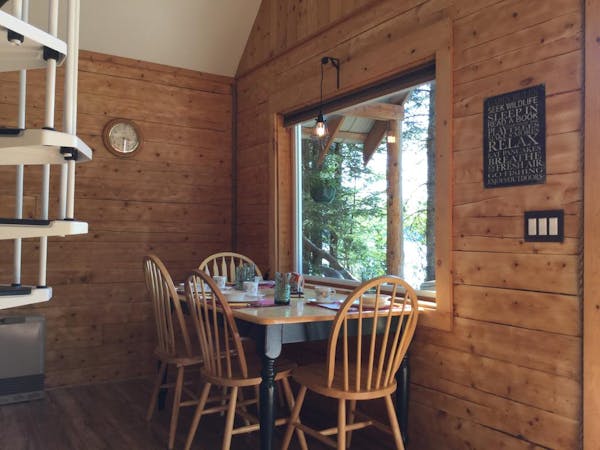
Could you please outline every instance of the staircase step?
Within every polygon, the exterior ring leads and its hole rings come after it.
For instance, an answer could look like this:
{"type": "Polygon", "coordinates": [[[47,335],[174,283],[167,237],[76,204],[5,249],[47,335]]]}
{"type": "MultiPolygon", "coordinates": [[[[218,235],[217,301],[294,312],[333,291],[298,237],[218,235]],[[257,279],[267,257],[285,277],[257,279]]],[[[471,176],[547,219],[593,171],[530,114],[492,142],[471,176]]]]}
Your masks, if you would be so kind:
{"type": "MultiPolygon", "coordinates": [[[[49,301],[52,297],[52,287],[47,287],[41,288],[29,286],[21,286],[25,290],[29,290],[29,293],[18,292],[16,293],[7,295],[3,293],[0,294],[0,310],[4,309],[17,307],[49,301]]],[[[13,287],[11,286],[0,286],[0,290],[7,287],[13,287]]]]}
{"type": "Polygon", "coordinates": [[[43,57],[45,47],[58,54],[57,64],[61,64],[65,57],[67,51],[67,47],[66,43],[42,30],[23,21],[10,14],[0,10],[0,72],[14,71],[23,69],[27,70],[37,68],[41,68],[46,66],[46,62],[43,57]],[[16,42],[22,38],[22,43],[19,44],[9,41],[9,34],[18,39],[16,42]]]}
{"type": "Polygon", "coordinates": [[[0,224],[11,225],[50,225],[51,221],[42,219],[33,219],[25,218],[27,219],[5,218],[0,218],[0,224]]]}
{"type": "Polygon", "coordinates": [[[24,286],[18,285],[20,286],[8,285],[0,285],[0,296],[19,295],[27,295],[31,294],[32,288],[29,286],[24,286]]]}
{"type": "Polygon", "coordinates": [[[87,222],[64,220],[55,220],[47,221],[35,219],[0,219],[0,240],[23,238],[30,238],[56,236],[63,236],[79,234],[85,234],[89,231],[87,222]]]}
{"type": "Polygon", "coordinates": [[[35,164],[64,164],[69,157],[73,148],[77,150],[77,163],[86,162],[92,159],[93,151],[77,136],[53,130],[39,129],[32,129],[18,130],[17,134],[14,129],[3,129],[7,131],[0,131],[0,165],[35,164]]]}

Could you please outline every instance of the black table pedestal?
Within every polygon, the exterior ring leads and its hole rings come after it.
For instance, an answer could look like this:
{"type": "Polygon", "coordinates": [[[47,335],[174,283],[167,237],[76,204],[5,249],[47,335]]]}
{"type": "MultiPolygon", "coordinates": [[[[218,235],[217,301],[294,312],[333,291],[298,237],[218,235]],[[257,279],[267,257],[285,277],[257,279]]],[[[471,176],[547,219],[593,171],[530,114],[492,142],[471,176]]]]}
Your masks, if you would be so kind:
{"type": "MultiPolygon", "coordinates": [[[[260,398],[260,446],[261,450],[273,450],[272,441],[276,411],[275,392],[275,362],[281,353],[283,333],[283,325],[269,325],[264,327],[264,341],[263,350],[261,375],[262,379],[259,392],[260,398]]],[[[259,344],[258,349],[262,348],[259,344]]]]}
{"type": "Polygon", "coordinates": [[[409,364],[408,353],[404,357],[399,369],[396,374],[397,387],[396,392],[396,412],[404,443],[407,444],[408,420],[409,394],[409,364]]]}

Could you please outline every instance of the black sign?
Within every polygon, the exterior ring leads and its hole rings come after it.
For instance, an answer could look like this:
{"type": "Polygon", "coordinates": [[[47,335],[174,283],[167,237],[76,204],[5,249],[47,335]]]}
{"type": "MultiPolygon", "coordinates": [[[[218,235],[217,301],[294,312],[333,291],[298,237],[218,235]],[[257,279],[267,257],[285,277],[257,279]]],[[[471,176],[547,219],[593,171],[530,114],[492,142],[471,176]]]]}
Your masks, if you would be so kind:
{"type": "Polygon", "coordinates": [[[484,177],[484,186],[487,188],[545,183],[546,173],[545,128],[545,85],[536,86],[488,98],[484,102],[484,165],[483,169],[484,177]]]}

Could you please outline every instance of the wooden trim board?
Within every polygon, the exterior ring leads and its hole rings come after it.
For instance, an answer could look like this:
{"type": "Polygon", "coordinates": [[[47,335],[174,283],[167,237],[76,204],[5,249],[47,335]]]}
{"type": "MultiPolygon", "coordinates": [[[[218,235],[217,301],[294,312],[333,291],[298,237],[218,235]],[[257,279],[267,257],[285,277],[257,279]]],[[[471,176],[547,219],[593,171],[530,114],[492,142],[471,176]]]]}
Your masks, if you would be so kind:
{"type": "Polygon", "coordinates": [[[600,71],[600,0],[585,0],[585,76],[584,185],[584,267],[583,308],[583,449],[588,450],[600,449],[600,427],[597,426],[600,421],[600,341],[600,292],[598,288],[598,280],[600,276],[600,235],[598,231],[600,224],[600,180],[597,175],[600,171],[600,153],[598,148],[600,141],[600,83],[597,76],[600,71]]]}

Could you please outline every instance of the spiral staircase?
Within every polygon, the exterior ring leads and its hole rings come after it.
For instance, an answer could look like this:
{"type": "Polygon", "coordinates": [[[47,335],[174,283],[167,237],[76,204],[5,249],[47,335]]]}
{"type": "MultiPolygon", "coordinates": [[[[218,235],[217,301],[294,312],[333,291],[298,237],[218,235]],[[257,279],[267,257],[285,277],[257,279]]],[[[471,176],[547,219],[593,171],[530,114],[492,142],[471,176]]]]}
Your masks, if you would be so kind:
{"type": "MultiPolygon", "coordinates": [[[[49,0],[48,30],[44,31],[28,23],[29,0],[13,0],[11,14],[0,9],[0,72],[19,71],[19,107],[16,128],[0,128],[0,165],[15,166],[16,175],[14,217],[0,218],[0,240],[14,240],[12,280],[0,285],[0,310],[51,300],[52,288],[47,284],[46,275],[48,237],[84,234],[88,231],[87,223],[76,220],[74,214],[75,184],[75,165],[92,160],[92,151],[76,134],[79,21],[80,0],[67,0],[67,40],[58,39],[59,0],[49,0]],[[46,69],[44,127],[40,129],[26,129],[26,71],[31,69],[46,69]],[[39,193],[40,209],[35,218],[23,218],[23,192],[25,165],[38,165],[42,167],[42,180],[39,193]],[[37,282],[29,284],[21,283],[22,239],[39,239],[37,282]],[[55,129],[56,67],[64,63],[65,69],[63,127],[61,131],[55,129]],[[50,173],[52,165],[60,172],[60,185],[57,211],[50,211],[50,173]]],[[[6,2],[0,0],[0,6],[6,2]]]]}

